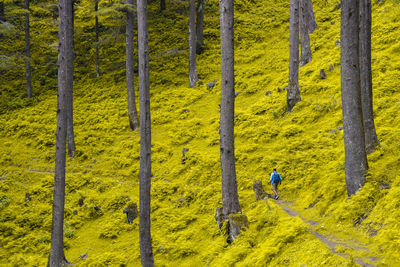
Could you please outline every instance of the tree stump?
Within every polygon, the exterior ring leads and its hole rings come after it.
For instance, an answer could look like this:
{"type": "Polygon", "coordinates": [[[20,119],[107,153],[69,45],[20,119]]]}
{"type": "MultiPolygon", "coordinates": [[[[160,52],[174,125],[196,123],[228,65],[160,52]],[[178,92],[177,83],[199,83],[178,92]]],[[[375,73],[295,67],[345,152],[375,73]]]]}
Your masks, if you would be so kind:
{"type": "Polygon", "coordinates": [[[138,213],[137,204],[133,202],[131,203],[130,203],[124,208],[123,213],[126,213],[127,219],[128,224],[132,224],[133,220],[138,217],[138,213]]]}
{"type": "Polygon", "coordinates": [[[253,191],[254,189],[255,196],[257,200],[268,198],[274,198],[274,195],[266,193],[264,189],[263,190],[262,181],[260,180],[254,180],[253,187],[253,191]]]}

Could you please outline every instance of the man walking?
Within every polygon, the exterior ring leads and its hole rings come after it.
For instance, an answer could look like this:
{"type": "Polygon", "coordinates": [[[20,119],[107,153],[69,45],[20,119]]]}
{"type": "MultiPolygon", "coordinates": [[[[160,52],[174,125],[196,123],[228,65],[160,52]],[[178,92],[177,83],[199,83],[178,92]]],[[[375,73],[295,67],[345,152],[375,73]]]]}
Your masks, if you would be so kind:
{"type": "Polygon", "coordinates": [[[270,178],[270,183],[272,183],[272,189],[275,195],[275,197],[276,201],[279,197],[278,192],[277,194],[278,189],[278,185],[281,183],[282,179],[280,175],[276,170],[276,168],[274,168],[270,178]]]}

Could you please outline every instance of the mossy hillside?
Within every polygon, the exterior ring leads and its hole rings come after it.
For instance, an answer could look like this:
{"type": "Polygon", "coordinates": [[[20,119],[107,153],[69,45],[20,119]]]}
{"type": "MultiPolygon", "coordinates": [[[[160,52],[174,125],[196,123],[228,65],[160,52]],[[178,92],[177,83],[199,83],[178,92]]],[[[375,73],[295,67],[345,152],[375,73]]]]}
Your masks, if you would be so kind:
{"type": "MultiPolygon", "coordinates": [[[[335,40],[339,40],[339,10],[333,11],[337,3],[321,1],[314,4],[318,28],[312,36],[313,61],[300,69],[302,100],[290,114],[281,115],[285,109],[286,94],[275,89],[287,85],[289,7],[285,0],[267,4],[242,1],[236,4],[236,91],[241,92],[236,99],[236,150],[238,185],[242,210],[249,218],[249,228],[229,247],[217,228],[214,217],[216,207],[221,205],[219,158],[219,82],[211,91],[206,90],[206,83],[219,79],[219,45],[218,16],[206,16],[206,35],[207,49],[198,59],[198,70],[201,80],[195,89],[187,89],[187,54],[187,16],[176,14],[186,9],[181,3],[172,3],[165,15],[157,14],[156,3],[150,6],[151,86],[153,133],[152,232],[155,259],[158,265],[217,266],[235,264],[247,266],[312,264],[349,265],[354,263],[334,254],[309,232],[300,219],[292,218],[272,202],[256,201],[252,189],[252,179],[266,179],[272,167],[277,166],[284,178],[281,197],[293,202],[304,217],[320,222],[318,230],[327,234],[340,234],[349,239],[356,238],[366,242],[373,255],[381,257],[381,264],[398,264],[399,227],[397,217],[399,178],[397,128],[399,100],[395,85],[399,73],[396,52],[396,26],[398,3],[389,1],[374,8],[373,59],[376,124],[382,148],[369,156],[370,172],[366,186],[355,196],[347,200],[344,179],[343,133],[336,128],[341,125],[339,47],[335,47],[335,40]],[[328,78],[322,81],[318,75],[321,68],[326,70],[328,78]],[[190,148],[183,165],[181,151],[183,147],[190,148]],[[330,63],[336,68],[331,72],[327,71],[330,63]],[[391,189],[381,189],[383,185],[390,185],[391,189]],[[266,89],[273,92],[265,97],[266,89]],[[338,133],[329,133],[334,127],[338,133]]],[[[67,258],[80,265],[130,264],[134,266],[140,263],[137,218],[132,225],[125,224],[124,206],[131,201],[138,202],[139,134],[128,130],[123,70],[117,70],[98,79],[87,78],[75,81],[75,125],[77,149],[76,158],[67,161],[67,181],[65,238],[67,258]],[[85,261],[78,257],[85,253],[89,256],[85,261]],[[80,198],[85,199],[82,207],[77,203],[80,198]],[[101,211],[95,211],[93,205],[100,207],[101,211]]],[[[8,177],[1,181],[2,263],[41,265],[46,263],[50,241],[52,189],[54,158],[56,96],[40,95],[38,103],[0,116],[2,132],[1,153],[2,177],[8,177]],[[25,203],[25,193],[31,193],[31,202],[25,203]]],[[[207,14],[217,14],[217,1],[206,5],[207,14]]],[[[352,251],[353,256],[359,256],[363,252],[352,251]]]]}

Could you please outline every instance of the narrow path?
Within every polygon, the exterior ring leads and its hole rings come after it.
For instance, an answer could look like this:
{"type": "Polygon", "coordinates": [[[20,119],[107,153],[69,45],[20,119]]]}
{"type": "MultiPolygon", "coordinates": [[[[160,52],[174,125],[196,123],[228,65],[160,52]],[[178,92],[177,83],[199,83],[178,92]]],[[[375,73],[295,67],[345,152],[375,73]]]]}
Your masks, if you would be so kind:
{"type": "MultiPolygon", "coordinates": [[[[338,252],[336,248],[339,246],[356,251],[364,251],[368,252],[369,250],[366,245],[359,243],[355,246],[353,245],[347,244],[343,241],[339,242],[332,241],[332,237],[329,238],[311,228],[319,223],[311,220],[307,220],[298,214],[298,212],[290,208],[288,203],[283,200],[277,200],[276,203],[289,215],[293,217],[299,217],[308,227],[309,232],[317,238],[323,243],[327,245],[332,252],[337,255],[345,258],[350,260],[350,254],[338,252]]],[[[373,266],[377,266],[379,258],[373,256],[363,257],[364,258],[358,257],[354,258],[354,261],[362,266],[368,267],[373,266]],[[367,260],[374,263],[369,263],[365,262],[366,258],[367,260]]]]}

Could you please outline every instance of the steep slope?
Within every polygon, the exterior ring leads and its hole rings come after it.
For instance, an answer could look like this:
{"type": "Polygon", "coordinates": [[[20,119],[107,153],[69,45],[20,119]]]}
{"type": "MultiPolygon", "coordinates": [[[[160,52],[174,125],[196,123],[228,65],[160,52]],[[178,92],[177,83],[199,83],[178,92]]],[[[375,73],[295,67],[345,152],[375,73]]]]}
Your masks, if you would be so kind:
{"type": "MultiPolygon", "coordinates": [[[[166,12],[159,13],[157,2],[150,4],[151,90],[151,107],[153,128],[152,233],[155,261],[160,266],[209,266],[322,265],[354,265],[354,260],[361,259],[367,263],[393,266],[400,263],[400,237],[399,209],[400,201],[399,125],[400,94],[396,88],[400,73],[399,18],[400,3],[393,1],[373,5],[373,67],[374,99],[377,131],[382,147],[369,156],[370,174],[363,189],[353,197],[347,199],[344,176],[343,132],[337,127],[342,126],[340,91],[340,47],[334,44],[340,37],[340,12],[335,1],[315,1],[314,7],[318,28],[311,36],[313,60],[300,69],[300,88],[302,100],[291,113],[282,114],[286,107],[286,94],[276,89],[287,85],[289,46],[289,1],[236,1],[235,6],[236,91],[240,93],[236,99],[235,135],[238,187],[242,209],[249,219],[249,229],[242,233],[233,245],[228,246],[218,229],[214,217],[216,207],[221,205],[219,153],[219,33],[218,1],[212,0],[206,4],[205,32],[206,50],[198,59],[199,84],[194,88],[188,89],[187,14],[186,2],[170,1],[166,12]],[[263,179],[264,184],[273,167],[277,167],[284,179],[280,196],[304,218],[315,222],[311,228],[321,234],[363,245],[363,250],[343,246],[335,249],[349,258],[335,254],[319,239],[310,232],[310,227],[298,217],[290,217],[274,200],[256,201],[252,190],[253,180],[263,179]],[[217,79],[216,86],[208,91],[205,84],[217,79]],[[319,78],[320,69],[326,69],[327,79],[319,78]],[[182,162],[182,148],[190,149],[182,162]]],[[[127,106],[125,98],[124,69],[109,65],[108,72],[98,79],[86,73],[94,63],[86,60],[94,51],[82,52],[82,60],[90,65],[77,64],[78,78],[75,85],[75,127],[77,150],[76,157],[67,161],[67,184],[65,233],[66,257],[79,266],[123,265],[136,266],[140,264],[138,220],[129,226],[122,211],[128,202],[138,202],[139,133],[128,131],[127,106]],[[96,212],[94,204],[102,209],[96,212]],[[78,199],[84,199],[81,207],[78,199]]],[[[28,106],[0,114],[0,234],[0,265],[46,265],[50,241],[52,192],[54,161],[56,96],[48,92],[40,95],[28,106]],[[24,201],[28,192],[30,200],[24,201]]],[[[125,58],[118,44],[109,48],[107,60],[125,58]]],[[[89,4],[83,0],[82,7],[89,4]]]]}

